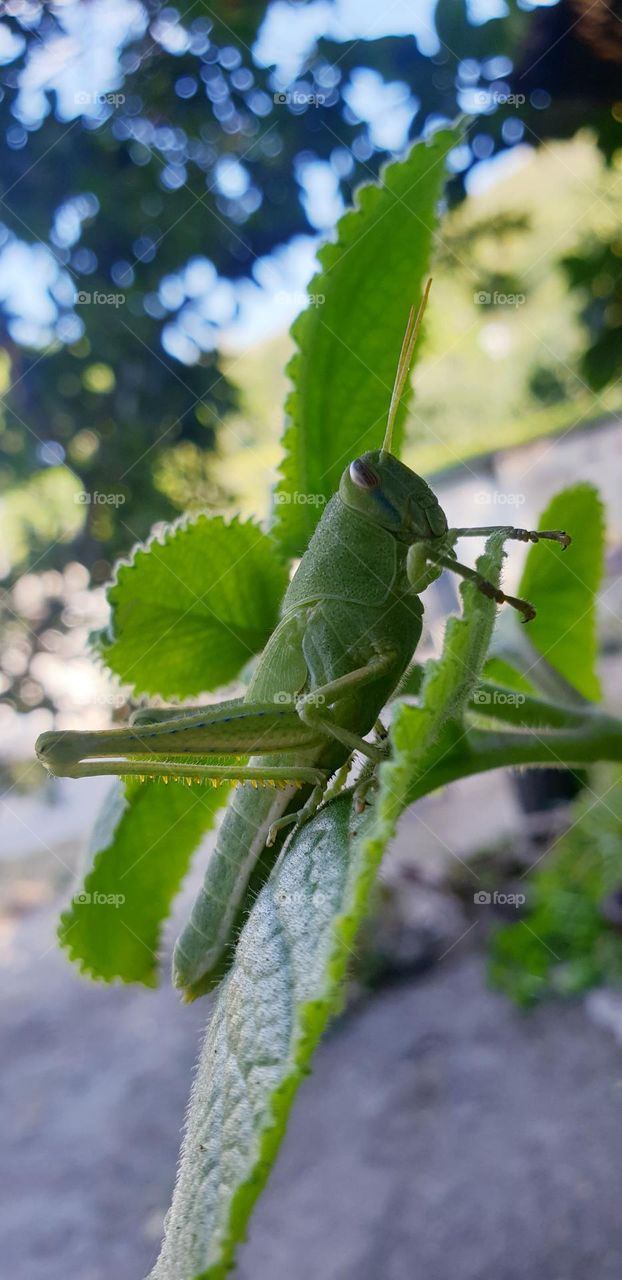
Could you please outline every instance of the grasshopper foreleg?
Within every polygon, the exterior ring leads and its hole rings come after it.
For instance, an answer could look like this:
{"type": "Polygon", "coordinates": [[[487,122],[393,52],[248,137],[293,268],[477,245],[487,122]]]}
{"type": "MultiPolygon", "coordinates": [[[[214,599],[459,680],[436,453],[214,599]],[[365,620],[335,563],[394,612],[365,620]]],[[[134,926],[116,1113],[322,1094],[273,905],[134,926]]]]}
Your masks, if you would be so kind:
{"type": "Polygon", "coordinates": [[[556,541],[565,549],[571,542],[570,536],[562,530],[536,531],[505,525],[450,529],[446,537],[447,550],[443,552],[428,544],[415,544],[409,552],[408,575],[413,589],[418,592],[424,590],[443,567],[474,583],[482,593],[500,604],[508,603],[523,615],[523,622],[531,621],[536,615],[534,607],[526,600],[508,595],[485,578],[477,571],[457,561],[451,547],[459,537],[488,537],[494,534],[503,534],[506,539],[536,543],[542,540],[556,541]]]}
{"type": "Polygon", "coordinates": [[[572,538],[564,531],[558,530],[535,531],[511,526],[499,525],[487,527],[480,527],[458,528],[449,530],[448,539],[471,536],[486,537],[496,533],[503,533],[506,538],[520,541],[536,543],[542,540],[550,540],[558,542],[564,550],[571,544],[572,538]]]}
{"type": "MultiPolygon", "coordinates": [[[[500,604],[507,603],[521,613],[523,622],[531,621],[537,614],[531,602],[507,594],[483,577],[478,571],[463,565],[455,559],[453,553],[445,554],[436,551],[428,545],[424,548],[418,548],[420,560],[422,555],[437,566],[449,569],[466,579],[473,582],[482,593],[500,604]]],[[[461,537],[488,537],[494,534],[503,534],[505,538],[526,542],[536,543],[542,540],[550,540],[558,542],[564,550],[571,542],[571,537],[563,530],[550,530],[538,531],[503,525],[466,528],[455,528],[448,531],[447,542],[451,544],[461,537]]],[[[408,575],[412,578],[415,566],[421,580],[422,565],[413,560],[413,568],[408,575]]],[[[423,587],[416,583],[414,588],[419,590],[423,587]]]]}
{"type": "Polygon", "coordinates": [[[469,581],[473,582],[481,593],[500,604],[507,603],[523,615],[523,622],[531,621],[536,615],[536,610],[530,602],[507,594],[493,584],[476,570],[462,564],[453,558],[430,549],[428,555],[436,564],[453,572],[469,581]]]}
{"type": "Polygon", "coordinates": [[[476,570],[462,564],[453,558],[431,549],[427,553],[436,564],[453,572],[467,580],[473,582],[481,593],[500,604],[507,603],[523,615],[522,619],[525,623],[531,621],[536,615],[536,610],[530,602],[507,594],[493,584],[476,570]]]}

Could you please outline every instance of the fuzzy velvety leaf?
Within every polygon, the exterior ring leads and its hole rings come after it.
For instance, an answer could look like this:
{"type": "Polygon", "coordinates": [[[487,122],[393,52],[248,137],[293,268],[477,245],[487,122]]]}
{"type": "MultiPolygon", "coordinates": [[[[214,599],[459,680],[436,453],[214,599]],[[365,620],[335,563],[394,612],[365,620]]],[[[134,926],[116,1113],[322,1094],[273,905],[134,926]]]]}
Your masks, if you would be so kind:
{"type": "Polygon", "coordinates": [[[235,964],[221,986],[208,1031],[192,1093],[180,1169],[162,1251],[151,1280],[219,1280],[230,1270],[236,1244],[243,1238],[252,1207],[267,1178],[283,1134],[292,1101],[335,1003],[361,912],[365,855],[362,836],[349,851],[349,840],[363,821],[352,817],[349,793],[326,806],[299,832],[261,892],[240,937],[235,964]]]}

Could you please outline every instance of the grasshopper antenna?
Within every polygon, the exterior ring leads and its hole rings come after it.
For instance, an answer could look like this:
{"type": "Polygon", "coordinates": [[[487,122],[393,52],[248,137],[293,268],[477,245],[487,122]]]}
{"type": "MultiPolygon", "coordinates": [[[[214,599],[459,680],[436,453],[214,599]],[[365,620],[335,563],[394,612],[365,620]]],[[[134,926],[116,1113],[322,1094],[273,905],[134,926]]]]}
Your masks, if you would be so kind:
{"type": "Polygon", "coordinates": [[[382,452],[391,452],[393,429],[398,410],[412,364],[414,349],[426,307],[432,283],[432,278],[428,277],[418,310],[415,317],[414,307],[411,307],[398,362],[389,410],[385,435],[382,447],[382,452]]]}

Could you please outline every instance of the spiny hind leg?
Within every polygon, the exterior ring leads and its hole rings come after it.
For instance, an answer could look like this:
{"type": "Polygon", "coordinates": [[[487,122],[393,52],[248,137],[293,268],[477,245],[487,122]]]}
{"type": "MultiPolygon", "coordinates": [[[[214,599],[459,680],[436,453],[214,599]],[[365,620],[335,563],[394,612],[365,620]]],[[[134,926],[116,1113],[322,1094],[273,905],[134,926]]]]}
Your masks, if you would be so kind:
{"type": "MultiPolygon", "coordinates": [[[[241,704],[220,704],[215,708],[195,709],[180,717],[175,716],[131,725],[123,728],[98,731],[48,730],[36,740],[36,753],[42,764],[54,776],[81,777],[101,774],[159,776],[209,776],[218,765],[209,763],[209,757],[220,756],[223,765],[243,765],[248,756],[282,753],[284,764],[295,763],[300,748],[322,744],[322,734],[311,730],[301,722],[295,708],[249,702],[241,704]],[[189,757],[193,757],[198,763],[186,765],[189,757]]],[[[315,772],[303,771],[300,781],[316,782],[315,772]]],[[[252,778],[252,773],[241,771],[239,779],[252,778]]]]}
{"type": "Polygon", "coordinates": [[[102,760],[81,766],[80,776],[119,776],[126,780],[135,777],[140,781],[159,780],[164,783],[185,781],[189,785],[209,782],[215,786],[225,782],[249,782],[255,786],[272,786],[285,788],[293,782],[301,785],[308,784],[323,787],[326,775],[320,770],[305,766],[208,765],[171,760],[153,761],[128,761],[110,763],[102,760]]]}

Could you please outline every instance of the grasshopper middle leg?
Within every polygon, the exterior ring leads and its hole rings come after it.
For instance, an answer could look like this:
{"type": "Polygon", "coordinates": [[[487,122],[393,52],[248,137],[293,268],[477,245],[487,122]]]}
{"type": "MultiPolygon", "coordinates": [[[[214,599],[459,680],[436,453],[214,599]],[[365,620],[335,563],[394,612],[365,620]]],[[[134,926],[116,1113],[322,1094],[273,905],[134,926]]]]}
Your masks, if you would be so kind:
{"type": "Polygon", "coordinates": [[[373,681],[389,667],[393,660],[393,654],[373,654],[367,664],[317,688],[299,699],[296,708],[298,714],[303,723],[335,738],[353,751],[359,751],[375,764],[385,758],[386,753],[384,749],[369,743],[361,737],[337,724],[331,714],[324,709],[326,705],[337,701],[342,695],[373,681]]]}

